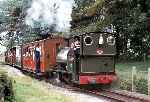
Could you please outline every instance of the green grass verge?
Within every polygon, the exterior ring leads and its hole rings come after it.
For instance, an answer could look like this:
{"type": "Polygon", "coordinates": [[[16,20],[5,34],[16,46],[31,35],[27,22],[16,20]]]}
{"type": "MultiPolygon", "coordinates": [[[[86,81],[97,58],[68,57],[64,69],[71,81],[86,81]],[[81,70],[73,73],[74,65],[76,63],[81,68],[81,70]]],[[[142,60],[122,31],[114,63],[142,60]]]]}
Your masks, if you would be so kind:
{"type": "Polygon", "coordinates": [[[71,102],[71,100],[67,97],[64,95],[54,91],[55,90],[51,90],[46,87],[45,87],[39,82],[33,79],[26,77],[20,78],[22,77],[17,78],[19,77],[13,77],[14,81],[13,87],[14,85],[14,90],[15,94],[16,102],[71,102]]]}
{"type": "MultiPolygon", "coordinates": [[[[15,98],[15,102],[72,102],[71,97],[68,97],[64,94],[60,93],[60,92],[53,89],[48,89],[48,86],[44,86],[47,84],[42,84],[45,82],[42,82],[38,81],[33,78],[26,76],[20,76],[16,74],[12,73],[8,73],[10,74],[7,76],[11,77],[13,89],[14,94],[15,98]]],[[[6,73],[8,69],[4,69],[5,71],[6,73]]],[[[13,102],[11,101],[5,101],[8,102],[13,102]]],[[[1,68],[0,70],[1,72],[1,68]]]]}

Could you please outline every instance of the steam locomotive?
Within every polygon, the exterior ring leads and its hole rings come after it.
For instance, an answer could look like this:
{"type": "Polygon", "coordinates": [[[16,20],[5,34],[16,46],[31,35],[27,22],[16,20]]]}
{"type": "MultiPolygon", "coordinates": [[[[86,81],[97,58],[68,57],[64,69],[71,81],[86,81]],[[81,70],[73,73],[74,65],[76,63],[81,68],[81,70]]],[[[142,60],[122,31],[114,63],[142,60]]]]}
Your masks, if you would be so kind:
{"type": "Polygon", "coordinates": [[[102,32],[92,32],[88,33],[85,33],[81,35],[76,36],[66,40],[62,37],[54,36],[53,37],[42,40],[32,42],[17,46],[10,49],[5,52],[5,62],[10,65],[19,67],[23,70],[25,70],[29,72],[32,72],[39,75],[53,75],[53,73],[56,73],[58,78],[62,81],[64,81],[70,83],[75,83],[81,85],[96,84],[102,84],[104,85],[112,83],[112,81],[116,79],[115,66],[115,56],[116,52],[115,45],[115,38],[113,34],[112,33],[102,32]],[[74,43],[75,37],[77,37],[79,41],[80,45],[80,48],[76,49],[70,46],[74,43]]]}

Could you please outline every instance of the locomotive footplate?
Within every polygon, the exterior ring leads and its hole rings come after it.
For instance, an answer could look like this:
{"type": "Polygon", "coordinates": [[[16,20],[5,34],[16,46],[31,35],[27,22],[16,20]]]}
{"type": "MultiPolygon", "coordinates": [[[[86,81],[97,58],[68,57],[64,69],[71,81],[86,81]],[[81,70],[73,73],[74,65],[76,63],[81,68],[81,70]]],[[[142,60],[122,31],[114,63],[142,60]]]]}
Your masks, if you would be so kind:
{"type": "Polygon", "coordinates": [[[112,75],[79,75],[79,84],[107,84],[112,83],[113,80],[116,80],[116,75],[114,74],[110,74],[112,75]]]}

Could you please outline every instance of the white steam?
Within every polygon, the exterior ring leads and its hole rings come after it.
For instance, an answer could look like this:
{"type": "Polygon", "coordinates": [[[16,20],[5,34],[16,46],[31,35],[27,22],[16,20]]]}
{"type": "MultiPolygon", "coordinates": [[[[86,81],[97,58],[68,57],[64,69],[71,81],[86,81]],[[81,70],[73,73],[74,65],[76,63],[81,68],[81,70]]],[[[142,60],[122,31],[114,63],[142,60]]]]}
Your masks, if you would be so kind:
{"type": "Polygon", "coordinates": [[[47,27],[49,28],[53,26],[53,27],[56,31],[65,32],[69,31],[71,24],[70,26],[70,21],[72,20],[71,16],[72,10],[74,4],[74,0],[33,0],[31,6],[32,7],[28,9],[26,18],[25,19],[26,24],[32,26],[33,28],[38,27],[47,27]]]}

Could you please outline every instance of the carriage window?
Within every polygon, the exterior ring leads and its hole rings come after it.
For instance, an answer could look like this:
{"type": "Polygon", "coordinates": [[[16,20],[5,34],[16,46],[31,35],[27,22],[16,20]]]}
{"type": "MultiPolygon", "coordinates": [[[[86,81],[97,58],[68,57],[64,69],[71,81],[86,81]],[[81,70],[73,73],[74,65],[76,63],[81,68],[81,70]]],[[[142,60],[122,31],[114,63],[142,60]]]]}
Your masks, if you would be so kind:
{"type": "Polygon", "coordinates": [[[92,45],[93,41],[92,37],[90,36],[86,36],[84,39],[84,41],[85,45],[90,46],[88,45],[92,45]]]}

